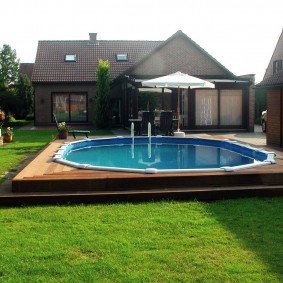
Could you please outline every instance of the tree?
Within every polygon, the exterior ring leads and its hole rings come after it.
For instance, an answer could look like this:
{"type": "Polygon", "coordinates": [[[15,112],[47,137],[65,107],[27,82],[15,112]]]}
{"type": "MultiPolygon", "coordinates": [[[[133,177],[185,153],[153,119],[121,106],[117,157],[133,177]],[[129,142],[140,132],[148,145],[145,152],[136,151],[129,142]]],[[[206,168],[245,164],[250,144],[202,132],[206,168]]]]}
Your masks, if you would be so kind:
{"type": "Polygon", "coordinates": [[[22,103],[20,99],[16,95],[16,85],[18,81],[19,69],[19,61],[17,58],[16,51],[12,49],[9,45],[5,44],[0,49],[0,108],[7,113],[16,113],[21,111],[22,107],[22,103]]]}
{"type": "Polygon", "coordinates": [[[21,114],[20,112],[20,117],[25,118],[27,114],[29,114],[33,113],[34,107],[34,103],[33,90],[32,85],[27,75],[25,74],[20,73],[17,88],[17,96],[19,97],[23,104],[23,108],[21,114]]]}
{"type": "Polygon", "coordinates": [[[20,98],[16,95],[14,90],[12,90],[6,89],[8,90],[4,90],[0,91],[0,108],[2,111],[3,109],[6,114],[6,118],[8,118],[8,114],[13,115],[11,114],[15,114],[17,116],[19,116],[22,111],[23,107],[23,103],[20,98]]]}
{"type": "Polygon", "coordinates": [[[97,70],[97,94],[95,102],[95,123],[98,128],[108,128],[110,125],[110,64],[108,60],[107,61],[99,60],[97,70]]]}
{"type": "Polygon", "coordinates": [[[11,50],[13,49],[9,46],[10,45],[4,44],[2,48],[1,50],[0,48],[0,86],[5,88],[9,88],[15,86],[18,80],[19,70],[19,59],[17,59],[17,57],[16,50],[11,50]]]}
{"type": "Polygon", "coordinates": [[[158,105],[157,96],[156,98],[156,93],[152,92],[144,92],[141,94],[140,95],[138,100],[139,104],[139,109],[141,109],[149,111],[154,111],[158,105]]]}

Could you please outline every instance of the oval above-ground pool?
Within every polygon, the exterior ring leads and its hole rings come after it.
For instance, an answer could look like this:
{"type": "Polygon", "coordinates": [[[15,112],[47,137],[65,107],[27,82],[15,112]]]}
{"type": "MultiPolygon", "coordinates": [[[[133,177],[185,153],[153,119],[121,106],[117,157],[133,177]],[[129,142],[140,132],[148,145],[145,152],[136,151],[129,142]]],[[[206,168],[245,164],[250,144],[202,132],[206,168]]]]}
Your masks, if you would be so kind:
{"type": "Polygon", "coordinates": [[[192,172],[233,171],[244,169],[275,163],[273,152],[269,152],[238,143],[234,141],[226,140],[209,139],[192,137],[193,138],[161,137],[123,137],[92,139],[87,139],[68,143],[68,142],[63,143],[53,157],[54,161],[77,168],[84,169],[115,171],[147,173],[169,173],[192,172]]]}

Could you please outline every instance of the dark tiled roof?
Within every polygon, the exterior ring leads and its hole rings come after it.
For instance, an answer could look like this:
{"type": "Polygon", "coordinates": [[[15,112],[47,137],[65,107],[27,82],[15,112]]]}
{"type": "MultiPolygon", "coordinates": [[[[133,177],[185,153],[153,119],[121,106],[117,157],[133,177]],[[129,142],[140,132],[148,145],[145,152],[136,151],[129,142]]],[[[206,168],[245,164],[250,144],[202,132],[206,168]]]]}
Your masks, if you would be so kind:
{"type": "Polygon", "coordinates": [[[256,85],[258,87],[270,87],[279,86],[283,86],[283,70],[282,70],[267,78],[263,80],[263,81],[256,85]]]}
{"type": "Polygon", "coordinates": [[[162,41],[96,41],[96,43],[87,40],[85,41],[39,41],[36,59],[32,77],[33,83],[40,82],[92,82],[96,81],[96,71],[99,59],[110,61],[110,68],[111,78],[114,79],[136,63],[162,43],[162,41]],[[128,62],[116,62],[116,53],[128,53],[128,62]],[[65,54],[76,54],[76,62],[65,62],[65,54]]]}

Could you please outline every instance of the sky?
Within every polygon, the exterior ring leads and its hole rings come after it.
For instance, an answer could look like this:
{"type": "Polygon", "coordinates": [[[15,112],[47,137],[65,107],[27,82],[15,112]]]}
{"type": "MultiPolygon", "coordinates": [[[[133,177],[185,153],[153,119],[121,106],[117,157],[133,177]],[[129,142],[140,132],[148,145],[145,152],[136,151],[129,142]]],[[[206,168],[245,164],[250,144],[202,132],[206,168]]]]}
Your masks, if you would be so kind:
{"type": "Polygon", "coordinates": [[[23,63],[34,63],[39,40],[89,40],[89,33],[97,33],[98,40],[166,40],[179,30],[183,32],[235,75],[256,74],[256,82],[261,82],[283,28],[283,1],[277,0],[169,0],[83,0],[49,0],[45,1],[35,0],[11,0],[0,3],[0,48],[6,43],[16,50],[18,59],[23,63]]]}

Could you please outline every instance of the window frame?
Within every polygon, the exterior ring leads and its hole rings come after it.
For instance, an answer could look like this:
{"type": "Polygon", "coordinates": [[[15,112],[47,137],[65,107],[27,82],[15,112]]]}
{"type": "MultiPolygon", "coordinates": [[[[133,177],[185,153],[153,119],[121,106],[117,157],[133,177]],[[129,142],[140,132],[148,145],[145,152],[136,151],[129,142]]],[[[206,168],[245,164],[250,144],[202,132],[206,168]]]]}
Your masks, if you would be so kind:
{"type": "Polygon", "coordinates": [[[65,54],[64,61],[67,62],[76,62],[77,60],[77,55],[75,54],[65,54]]]}
{"type": "MultiPolygon", "coordinates": [[[[51,95],[51,109],[52,109],[51,113],[55,113],[56,114],[54,107],[54,102],[56,94],[57,95],[68,96],[67,101],[68,99],[68,119],[64,120],[64,122],[71,123],[81,124],[88,123],[88,93],[86,92],[52,92],[51,95]],[[72,120],[72,112],[71,112],[73,104],[71,103],[72,99],[71,100],[72,95],[81,95],[85,96],[85,105],[86,115],[85,120],[81,121],[76,120],[72,120]]],[[[52,120],[54,123],[54,119],[52,114],[52,120]]],[[[62,122],[59,117],[58,122],[62,122]]]]}
{"type": "Polygon", "coordinates": [[[116,61],[119,62],[128,62],[128,53],[116,53],[116,61]],[[120,57],[125,57],[123,58],[118,58],[120,57]]]}
{"type": "Polygon", "coordinates": [[[275,74],[282,70],[282,60],[277,60],[273,61],[273,74],[275,74]]]}

